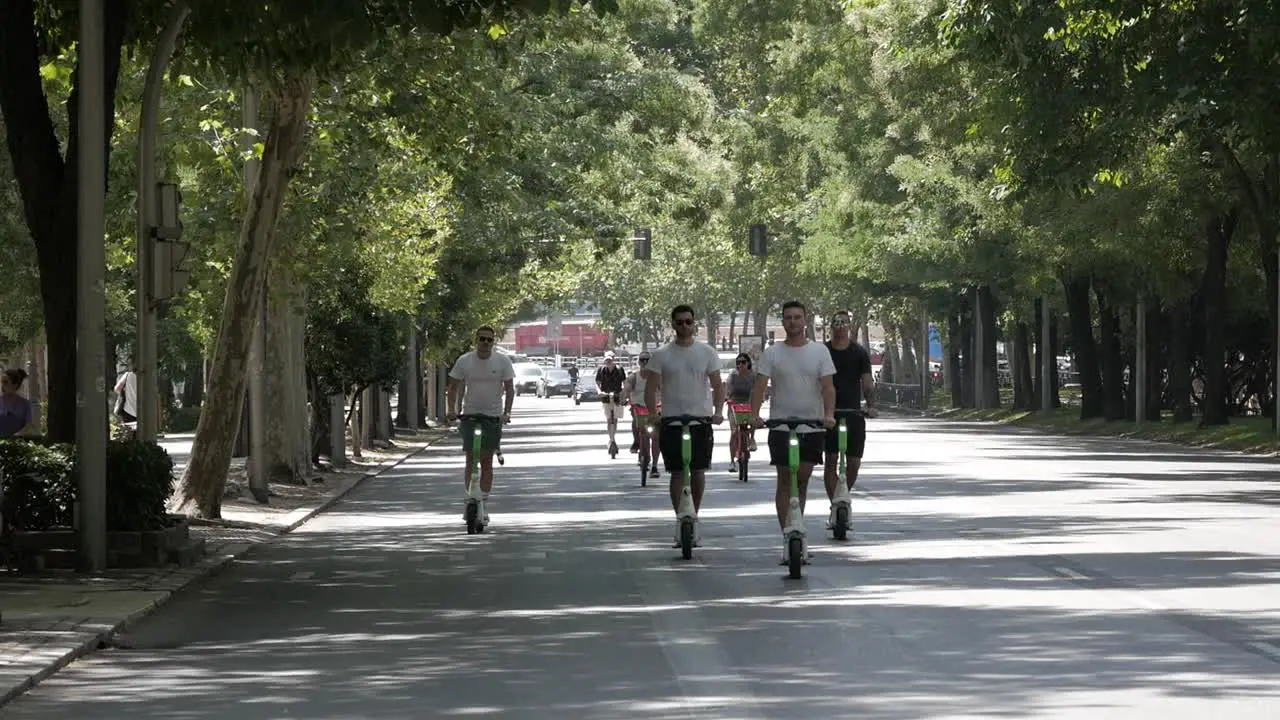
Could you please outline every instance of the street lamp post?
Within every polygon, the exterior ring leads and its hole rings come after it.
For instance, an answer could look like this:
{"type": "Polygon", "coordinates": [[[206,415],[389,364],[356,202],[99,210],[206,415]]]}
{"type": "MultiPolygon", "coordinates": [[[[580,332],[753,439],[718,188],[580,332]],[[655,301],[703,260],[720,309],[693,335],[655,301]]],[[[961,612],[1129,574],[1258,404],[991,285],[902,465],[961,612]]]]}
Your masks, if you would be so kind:
{"type": "Polygon", "coordinates": [[[78,136],[78,234],[77,261],[76,446],[78,458],[77,516],[82,568],[93,573],[106,568],[106,512],[105,471],[108,430],[105,379],[105,183],[106,156],[105,97],[105,49],[103,0],[80,0],[80,22],[78,136]]]}

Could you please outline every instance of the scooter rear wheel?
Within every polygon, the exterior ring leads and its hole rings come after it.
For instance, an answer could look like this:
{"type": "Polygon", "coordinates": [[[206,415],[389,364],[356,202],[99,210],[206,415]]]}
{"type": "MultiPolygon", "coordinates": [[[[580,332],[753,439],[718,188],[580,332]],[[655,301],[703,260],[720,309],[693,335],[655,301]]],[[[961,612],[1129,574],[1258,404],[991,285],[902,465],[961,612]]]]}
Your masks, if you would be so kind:
{"type": "Polygon", "coordinates": [[[694,527],[692,521],[688,520],[684,520],[681,524],[680,529],[680,539],[682,559],[691,559],[693,546],[694,534],[694,527]]]}
{"type": "Polygon", "coordinates": [[[466,506],[465,513],[465,519],[468,534],[475,534],[480,531],[479,529],[478,504],[474,501],[469,501],[466,506]]]}
{"type": "Polygon", "coordinates": [[[803,541],[798,537],[789,538],[788,545],[788,565],[790,578],[797,579],[802,577],[803,555],[803,541]]]}
{"type": "Polygon", "coordinates": [[[841,541],[847,540],[847,532],[850,528],[849,507],[842,505],[836,508],[834,524],[832,528],[834,539],[841,541]]]}
{"type": "Polygon", "coordinates": [[[749,453],[744,452],[739,462],[738,469],[739,480],[744,483],[748,481],[748,471],[749,453]]]}

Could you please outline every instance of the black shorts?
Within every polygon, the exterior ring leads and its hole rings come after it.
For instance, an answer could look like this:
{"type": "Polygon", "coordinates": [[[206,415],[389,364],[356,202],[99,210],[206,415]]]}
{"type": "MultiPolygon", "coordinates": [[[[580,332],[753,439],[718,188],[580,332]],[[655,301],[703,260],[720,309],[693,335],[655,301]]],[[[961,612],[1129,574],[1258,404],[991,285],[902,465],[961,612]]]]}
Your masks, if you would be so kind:
{"type": "Polygon", "coordinates": [[[825,451],[829,454],[834,454],[838,452],[839,444],[839,435],[838,424],[841,418],[847,418],[848,425],[847,450],[848,456],[854,458],[862,458],[864,453],[866,438],[866,420],[861,414],[836,412],[837,427],[825,431],[825,451]]]}
{"type": "MultiPolygon", "coordinates": [[[[659,447],[665,468],[670,472],[683,472],[682,436],[683,426],[674,424],[662,424],[659,439],[659,447]]],[[[694,471],[704,471],[710,468],[712,456],[713,442],[712,426],[708,424],[690,425],[691,444],[690,468],[694,471]]]]}
{"type": "MultiPolygon", "coordinates": [[[[798,433],[800,462],[804,464],[823,465],[823,432],[798,433]]],[[[785,428],[770,430],[768,437],[768,444],[770,452],[770,465],[786,467],[789,461],[789,431],[785,428]]]]}

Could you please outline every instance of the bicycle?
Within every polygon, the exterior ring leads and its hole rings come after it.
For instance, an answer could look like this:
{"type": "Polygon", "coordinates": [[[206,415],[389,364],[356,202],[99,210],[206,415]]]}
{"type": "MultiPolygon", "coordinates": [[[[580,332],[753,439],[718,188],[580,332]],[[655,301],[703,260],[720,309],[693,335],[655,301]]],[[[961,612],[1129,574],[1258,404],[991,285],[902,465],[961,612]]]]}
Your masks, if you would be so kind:
{"type": "Polygon", "coordinates": [[[662,417],[659,422],[663,425],[676,425],[682,428],[681,445],[683,476],[683,484],[677,517],[679,525],[679,542],[682,558],[687,560],[691,558],[695,539],[695,526],[697,515],[692,496],[692,473],[691,469],[692,451],[692,437],[689,428],[695,423],[711,424],[712,417],[681,415],[670,417],[662,417]]]}
{"type": "Polygon", "coordinates": [[[468,534],[482,534],[488,522],[488,516],[484,507],[484,494],[481,488],[480,475],[480,458],[482,450],[485,425],[502,422],[500,417],[484,414],[470,413],[457,415],[458,421],[471,420],[475,422],[472,441],[471,478],[467,491],[467,497],[464,514],[468,534]]]}
{"type": "Polygon", "coordinates": [[[741,482],[748,482],[748,463],[750,456],[750,444],[751,438],[749,432],[752,414],[750,403],[736,403],[731,401],[729,405],[735,422],[732,432],[736,434],[738,446],[736,460],[737,464],[738,478],[741,482]]]}
{"type": "Polygon", "coordinates": [[[847,473],[848,418],[856,415],[867,419],[870,415],[864,410],[838,410],[838,461],[836,473],[836,488],[832,503],[834,517],[831,527],[834,539],[840,541],[846,540],[848,532],[852,529],[851,518],[851,495],[847,485],[843,480],[847,473]]]}
{"type": "Polygon", "coordinates": [[[825,431],[824,423],[820,420],[788,419],[770,419],[764,423],[770,429],[786,426],[789,430],[788,443],[788,465],[790,480],[790,494],[787,521],[783,531],[787,544],[787,563],[790,577],[796,579],[802,577],[802,566],[807,563],[806,532],[803,515],[800,505],[800,496],[798,478],[800,462],[798,428],[805,427],[825,431]]]}

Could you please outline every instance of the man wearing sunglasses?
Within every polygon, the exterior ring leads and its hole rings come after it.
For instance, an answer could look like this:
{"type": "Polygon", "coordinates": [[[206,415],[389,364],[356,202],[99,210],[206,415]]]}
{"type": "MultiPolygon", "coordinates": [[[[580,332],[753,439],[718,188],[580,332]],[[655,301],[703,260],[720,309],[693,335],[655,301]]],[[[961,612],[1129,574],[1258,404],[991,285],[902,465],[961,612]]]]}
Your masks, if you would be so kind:
{"type": "MultiPolygon", "coordinates": [[[[646,369],[645,405],[654,408],[661,391],[664,417],[690,416],[711,417],[715,425],[723,422],[724,389],[720,379],[718,353],[710,344],[694,341],[694,311],[689,305],[678,305],[671,311],[671,319],[676,338],[653,353],[646,369]]],[[[694,542],[700,544],[700,523],[695,516],[700,509],[705,486],[705,473],[712,463],[713,435],[711,426],[700,423],[690,427],[691,441],[691,485],[695,511],[694,542]]],[[[669,487],[673,510],[678,513],[683,486],[682,428],[677,424],[662,426],[659,441],[661,454],[669,475],[669,487]]],[[[679,526],[677,522],[676,543],[679,546],[679,526]]]]}
{"type": "MultiPolygon", "coordinates": [[[[462,355],[450,370],[446,396],[447,420],[451,423],[457,419],[460,396],[465,393],[463,414],[478,414],[501,419],[488,422],[483,426],[480,463],[480,484],[486,503],[493,486],[493,457],[499,447],[503,424],[509,423],[514,397],[514,368],[508,356],[493,351],[496,335],[492,327],[486,325],[479,328],[476,335],[476,350],[462,355]]],[[[464,489],[470,488],[473,461],[472,454],[473,435],[477,420],[467,418],[460,425],[460,434],[466,458],[466,468],[464,472],[464,489]]],[[[489,521],[486,513],[483,523],[487,525],[489,521]]]]}
{"type": "MultiPolygon", "coordinates": [[[[832,339],[826,343],[836,370],[833,380],[836,398],[836,418],[846,418],[848,425],[847,468],[846,484],[851,491],[856,481],[864,451],[866,438],[866,421],[856,411],[862,407],[862,401],[866,399],[868,416],[875,417],[877,412],[874,403],[874,383],[870,356],[867,350],[852,340],[852,321],[850,312],[842,310],[834,314],[831,321],[832,339]]],[[[825,446],[824,481],[829,499],[834,502],[837,478],[838,446],[838,429],[827,430],[825,446]]],[[[835,508],[833,504],[828,522],[828,529],[835,521],[835,508]]]]}

